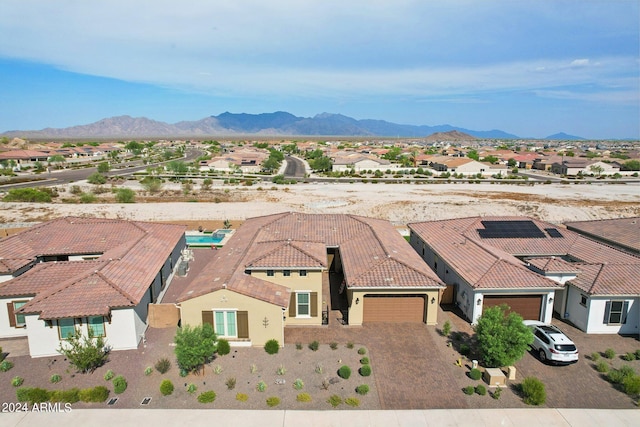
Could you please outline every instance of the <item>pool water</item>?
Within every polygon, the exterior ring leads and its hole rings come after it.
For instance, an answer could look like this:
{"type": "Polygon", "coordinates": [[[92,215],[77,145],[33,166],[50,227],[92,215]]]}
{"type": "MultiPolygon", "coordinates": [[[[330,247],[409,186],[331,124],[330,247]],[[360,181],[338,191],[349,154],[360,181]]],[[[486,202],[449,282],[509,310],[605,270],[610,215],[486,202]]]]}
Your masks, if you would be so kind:
{"type": "Polygon", "coordinates": [[[186,236],[186,243],[189,245],[199,244],[203,245],[218,244],[224,239],[224,236],[206,235],[195,235],[197,236],[190,235],[186,236]]]}

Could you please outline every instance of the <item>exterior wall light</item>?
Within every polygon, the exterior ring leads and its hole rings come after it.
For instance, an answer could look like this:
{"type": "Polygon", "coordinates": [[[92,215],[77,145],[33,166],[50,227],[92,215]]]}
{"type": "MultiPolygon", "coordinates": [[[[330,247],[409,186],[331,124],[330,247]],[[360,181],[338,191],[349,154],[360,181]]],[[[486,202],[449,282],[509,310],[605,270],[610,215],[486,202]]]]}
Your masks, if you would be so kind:
{"type": "Polygon", "coordinates": [[[360,301],[359,298],[356,298],[355,302],[357,306],[358,303],[359,304],[360,301]]]}

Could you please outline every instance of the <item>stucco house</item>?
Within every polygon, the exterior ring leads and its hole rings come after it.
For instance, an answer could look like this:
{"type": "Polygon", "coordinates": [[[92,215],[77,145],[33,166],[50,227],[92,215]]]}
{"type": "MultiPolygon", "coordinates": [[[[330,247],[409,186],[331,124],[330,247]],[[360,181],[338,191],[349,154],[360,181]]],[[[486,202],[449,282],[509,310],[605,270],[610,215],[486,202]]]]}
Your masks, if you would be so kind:
{"type": "Polygon", "coordinates": [[[399,168],[399,164],[393,164],[388,160],[369,155],[358,153],[349,153],[341,152],[335,155],[332,155],[332,170],[336,172],[344,172],[352,169],[358,172],[370,170],[375,171],[379,170],[384,171],[390,169],[394,170],[399,168]]]}
{"type": "Polygon", "coordinates": [[[183,226],[107,219],[68,217],[47,222],[0,240],[0,317],[0,338],[27,336],[31,357],[56,355],[61,342],[77,329],[86,335],[90,329],[95,335],[104,336],[107,345],[113,350],[135,349],[144,336],[147,326],[148,305],[160,301],[178,265],[185,242],[183,226]]]}
{"type": "Polygon", "coordinates": [[[428,268],[389,222],[355,215],[318,215],[295,213],[284,213],[248,219],[235,233],[225,246],[217,251],[217,255],[178,297],[182,324],[196,325],[210,323],[218,335],[228,338],[233,345],[262,346],[269,338],[284,342],[284,328],[288,326],[319,326],[328,321],[328,313],[337,310],[342,314],[342,321],[350,325],[360,325],[371,322],[415,322],[435,324],[437,320],[437,304],[439,292],[444,286],[434,273],[428,268]]]}
{"type": "Polygon", "coordinates": [[[640,258],[552,224],[526,217],[475,217],[410,224],[412,246],[445,282],[451,293],[450,302],[457,304],[469,320],[474,324],[482,313],[483,307],[505,303],[525,318],[550,322],[554,311],[587,333],[605,333],[638,334],[640,324],[640,284],[639,277],[640,258]]]}

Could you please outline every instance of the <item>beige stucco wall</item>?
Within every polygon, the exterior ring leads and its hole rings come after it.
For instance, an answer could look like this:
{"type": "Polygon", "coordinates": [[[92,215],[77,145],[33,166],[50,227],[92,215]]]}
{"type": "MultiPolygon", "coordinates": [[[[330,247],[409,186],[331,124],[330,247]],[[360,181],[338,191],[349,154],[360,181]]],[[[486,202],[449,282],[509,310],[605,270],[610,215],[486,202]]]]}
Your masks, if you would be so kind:
{"type": "Polygon", "coordinates": [[[377,294],[388,295],[404,295],[408,294],[415,295],[425,295],[426,307],[425,306],[426,314],[425,316],[427,325],[433,325],[437,324],[437,309],[439,302],[439,289],[427,290],[417,290],[413,289],[403,290],[390,289],[370,290],[366,290],[348,289],[348,297],[350,306],[349,311],[349,325],[362,325],[363,321],[364,302],[365,302],[364,296],[377,294]],[[360,299],[360,304],[355,304],[356,297],[360,299]],[[435,298],[435,303],[431,303],[431,298],[435,298]]]}
{"type": "MultiPolygon", "coordinates": [[[[181,303],[181,313],[182,325],[198,326],[202,324],[202,311],[221,309],[235,309],[248,312],[249,337],[252,346],[262,346],[270,339],[276,339],[282,345],[284,344],[283,327],[283,311],[281,307],[237,293],[227,289],[222,289],[181,303]],[[269,323],[265,327],[265,317],[269,323]]],[[[232,345],[234,341],[230,340],[232,345]]]]}
{"type": "Polygon", "coordinates": [[[305,318],[293,317],[289,317],[288,308],[285,312],[286,319],[285,326],[294,325],[321,325],[322,319],[322,271],[317,271],[307,270],[307,277],[301,277],[297,270],[291,270],[291,275],[287,277],[283,275],[282,271],[275,270],[272,277],[267,276],[266,271],[252,271],[252,276],[267,281],[288,287],[294,292],[299,291],[317,292],[318,296],[317,310],[318,316],[305,318]]]}

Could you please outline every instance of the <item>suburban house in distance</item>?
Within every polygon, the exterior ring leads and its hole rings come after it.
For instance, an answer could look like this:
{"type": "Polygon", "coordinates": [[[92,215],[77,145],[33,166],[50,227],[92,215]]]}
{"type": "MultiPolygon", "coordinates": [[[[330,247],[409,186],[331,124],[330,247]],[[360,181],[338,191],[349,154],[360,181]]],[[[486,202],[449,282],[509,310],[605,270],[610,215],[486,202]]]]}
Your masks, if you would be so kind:
{"type": "Polygon", "coordinates": [[[288,326],[310,325],[319,326],[329,321],[329,313],[339,310],[344,324],[357,325],[373,322],[414,322],[436,324],[438,296],[444,285],[411,248],[397,230],[388,221],[352,215],[283,213],[248,219],[178,298],[183,325],[211,324],[219,336],[227,338],[235,345],[263,345],[269,338],[284,342],[284,328],[288,326]]]}
{"type": "Polygon", "coordinates": [[[113,350],[136,349],[147,328],[148,305],[160,300],[178,265],[185,243],[184,226],[94,218],[74,218],[68,217],[47,222],[0,240],[0,338],[28,336],[29,350],[32,357],[55,356],[61,342],[78,328],[85,336],[90,329],[95,336],[104,336],[107,345],[113,350]]]}
{"type": "Polygon", "coordinates": [[[410,224],[412,246],[449,286],[442,301],[456,304],[471,322],[475,323],[482,313],[483,308],[505,303],[525,318],[550,323],[553,311],[587,333],[639,334],[640,319],[640,258],[595,241],[563,228],[527,217],[473,217],[458,219],[410,224]]]}

